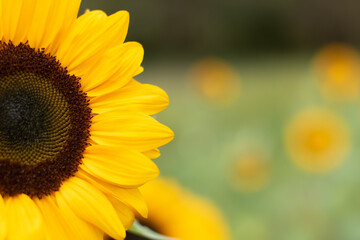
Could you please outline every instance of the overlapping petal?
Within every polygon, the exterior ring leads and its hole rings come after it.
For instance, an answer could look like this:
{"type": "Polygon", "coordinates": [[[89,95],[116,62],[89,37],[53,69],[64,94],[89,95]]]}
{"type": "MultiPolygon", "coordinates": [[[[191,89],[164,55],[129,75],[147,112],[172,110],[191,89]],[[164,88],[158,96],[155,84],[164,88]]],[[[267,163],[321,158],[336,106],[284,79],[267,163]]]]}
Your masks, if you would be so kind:
{"type": "Polygon", "coordinates": [[[5,238],[7,234],[7,222],[5,212],[5,206],[4,201],[1,195],[0,196],[0,239],[5,239],[5,238]]]}
{"type": "Polygon", "coordinates": [[[117,213],[125,228],[128,229],[131,227],[135,219],[135,215],[133,211],[130,210],[127,206],[117,199],[114,198],[110,196],[108,198],[113,205],[117,213]]]}
{"type": "Polygon", "coordinates": [[[110,236],[116,239],[123,239],[125,236],[125,229],[120,220],[114,208],[104,194],[85,181],[74,176],[64,183],[60,191],[56,192],[57,201],[61,209],[69,208],[76,215],[84,221],[88,222],[96,226],[110,236]]]}
{"type": "Polygon", "coordinates": [[[99,229],[93,225],[79,218],[70,207],[65,200],[60,194],[55,194],[56,198],[56,202],[59,208],[61,214],[66,220],[69,224],[70,228],[74,230],[75,231],[72,239],[87,240],[102,240],[103,238],[103,232],[99,229]]]}
{"type": "Polygon", "coordinates": [[[144,51],[141,45],[136,42],[127,42],[106,51],[103,55],[100,62],[97,64],[96,68],[89,69],[86,75],[82,79],[82,83],[83,89],[90,97],[103,95],[113,91],[127,84],[136,74],[143,59],[144,51]]]}
{"type": "Polygon", "coordinates": [[[145,201],[138,188],[121,188],[116,185],[102,180],[82,170],[80,170],[77,175],[91,184],[107,195],[120,201],[130,208],[132,209],[145,218],[147,216],[148,212],[147,206],[145,201]]]}
{"type": "Polygon", "coordinates": [[[91,139],[98,144],[107,145],[119,146],[143,152],[151,150],[167,143],[173,139],[174,134],[169,128],[162,124],[161,124],[151,117],[142,113],[126,111],[113,111],[94,116],[93,120],[93,124],[91,128],[91,139]]]}
{"type": "Polygon", "coordinates": [[[2,0],[1,3],[1,17],[2,23],[1,21],[2,28],[2,32],[4,40],[7,41],[14,39],[15,32],[16,32],[19,21],[22,5],[23,1],[8,1],[2,0]]]}
{"type": "Polygon", "coordinates": [[[57,240],[65,239],[63,240],[74,238],[79,239],[77,235],[78,231],[72,231],[70,226],[65,218],[60,211],[51,197],[46,197],[41,199],[34,199],[35,202],[42,214],[43,218],[46,223],[46,227],[44,228],[45,238],[49,240],[54,239],[54,240],[59,239],[57,240]]]}
{"type": "Polygon", "coordinates": [[[67,67],[70,72],[80,77],[82,77],[90,71],[91,71],[94,64],[100,63],[103,59],[101,56],[109,49],[115,46],[121,46],[125,39],[127,32],[129,20],[129,14],[125,11],[120,11],[110,16],[106,16],[105,12],[99,11],[91,11],[81,16],[75,21],[61,45],[56,53],[56,55],[63,65],[67,67]]]}
{"type": "Polygon", "coordinates": [[[155,148],[153,149],[142,153],[151,159],[154,159],[159,157],[160,156],[160,152],[159,149],[155,148]]]}
{"type": "Polygon", "coordinates": [[[117,185],[126,187],[133,186],[138,186],[154,178],[158,175],[159,171],[156,165],[149,159],[141,153],[124,148],[100,145],[95,145],[87,148],[84,157],[83,163],[80,167],[85,171],[101,179],[117,185]]]}
{"type": "Polygon", "coordinates": [[[43,233],[44,225],[41,213],[38,208],[30,197],[24,194],[21,194],[14,197],[7,198],[6,203],[5,209],[8,226],[8,240],[23,240],[30,239],[28,240],[39,239],[43,239],[44,237],[43,233]]]}
{"type": "Polygon", "coordinates": [[[156,86],[148,84],[141,84],[135,80],[131,80],[127,85],[119,89],[104,95],[97,96],[90,100],[91,105],[94,113],[101,113],[121,108],[124,109],[130,109],[137,110],[144,113],[151,115],[155,114],[165,109],[169,105],[169,100],[167,94],[160,88],[156,86]]]}
{"type": "Polygon", "coordinates": [[[64,0],[60,1],[38,0],[19,0],[11,1],[1,0],[1,14],[2,24],[1,31],[5,41],[11,41],[15,44],[22,42],[28,41],[31,47],[36,48],[46,48],[49,52],[54,53],[64,35],[68,30],[70,26],[76,18],[81,0],[64,0]]]}

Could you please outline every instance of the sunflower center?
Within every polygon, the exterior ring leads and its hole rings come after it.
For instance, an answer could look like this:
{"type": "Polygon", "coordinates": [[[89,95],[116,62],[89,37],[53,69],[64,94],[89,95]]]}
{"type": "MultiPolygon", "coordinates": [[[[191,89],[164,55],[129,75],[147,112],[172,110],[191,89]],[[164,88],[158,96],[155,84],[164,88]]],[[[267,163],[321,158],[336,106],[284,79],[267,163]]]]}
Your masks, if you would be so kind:
{"type": "Polygon", "coordinates": [[[38,141],[44,129],[44,115],[46,114],[46,110],[42,106],[38,99],[37,99],[25,90],[22,89],[18,91],[7,91],[1,94],[0,95],[0,134],[2,134],[4,139],[9,142],[14,144],[18,143],[21,145],[26,145],[38,141]]]}
{"type": "Polygon", "coordinates": [[[43,50],[35,50],[28,45],[22,43],[16,46],[11,43],[0,42],[0,194],[12,196],[23,193],[28,195],[41,197],[58,190],[63,181],[74,175],[81,161],[83,152],[88,144],[89,130],[91,119],[91,112],[86,95],[80,88],[79,78],[73,75],[69,75],[66,69],[62,67],[55,57],[45,54],[43,50]]]}
{"type": "Polygon", "coordinates": [[[61,148],[65,144],[70,124],[70,119],[68,105],[65,98],[58,89],[55,88],[48,79],[36,74],[29,72],[16,72],[12,74],[4,76],[0,79],[0,159],[6,159],[14,163],[30,165],[34,165],[42,161],[51,159],[60,152],[61,148]]]}

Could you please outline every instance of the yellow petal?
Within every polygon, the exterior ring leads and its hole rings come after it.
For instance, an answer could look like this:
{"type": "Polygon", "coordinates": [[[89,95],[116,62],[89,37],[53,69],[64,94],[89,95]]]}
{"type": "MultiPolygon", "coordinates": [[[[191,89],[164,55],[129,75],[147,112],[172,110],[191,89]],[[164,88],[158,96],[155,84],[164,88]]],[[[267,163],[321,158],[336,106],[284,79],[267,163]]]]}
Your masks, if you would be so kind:
{"type": "Polygon", "coordinates": [[[56,192],[56,197],[59,205],[63,206],[60,208],[70,208],[79,218],[96,226],[110,236],[116,239],[123,239],[125,236],[125,230],[114,208],[107,198],[101,192],[85,181],[77,177],[73,177],[65,181],[60,191],[56,192]]]}
{"type": "MultiPolygon", "coordinates": [[[[4,31],[3,29],[4,27],[2,23],[0,23],[0,39],[4,40],[4,31]]],[[[3,20],[3,12],[2,14],[3,10],[3,5],[1,0],[0,2],[0,19],[3,20]]]]}
{"type": "Polygon", "coordinates": [[[156,148],[145,152],[143,152],[143,154],[151,159],[154,159],[159,157],[160,156],[160,152],[159,149],[156,148]]]}
{"type": "Polygon", "coordinates": [[[91,128],[91,139],[98,144],[118,146],[137,150],[143,152],[151,150],[167,143],[173,139],[174,134],[166,125],[161,124],[151,117],[141,113],[124,111],[113,111],[94,116],[91,128]]]}
{"type": "MultiPolygon", "coordinates": [[[[85,221],[84,221],[77,216],[75,214],[68,205],[62,196],[62,195],[57,192],[55,195],[55,199],[59,209],[59,214],[61,214],[68,224],[68,229],[65,230],[68,232],[74,235],[69,239],[90,240],[102,240],[104,235],[102,231],[89,223],[85,221]]],[[[59,191],[63,191],[62,189],[59,191]]]]}
{"type": "Polygon", "coordinates": [[[146,203],[140,191],[136,188],[132,188],[126,189],[110,183],[101,180],[80,169],[80,171],[76,175],[90,183],[104,193],[120,201],[144,217],[147,217],[148,211],[146,203]]]}
{"type": "Polygon", "coordinates": [[[42,214],[43,218],[46,223],[46,227],[44,229],[45,234],[45,238],[50,240],[51,239],[70,239],[71,236],[73,236],[66,223],[66,220],[60,212],[54,202],[52,202],[50,197],[45,197],[40,200],[38,198],[34,199],[34,201],[40,210],[42,214]]]}
{"type": "Polygon", "coordinates": [[[3,15],[6,19],[10,17],[13,21],[11,25],[7,24],[6,28],[6,32],[4,32],[4,38],[6,42],[10,40],[16,45],[25,40],[26,39],[26,35],[31,24],[37,0],[18,0],[16,1],[3,1],[3,5],[4,9],[9,9],[16,8],[12,10],[15,12],[4,12],[3,15]],[[18,26],[7,28],[13,24],[18,26]]]}
{"type": "Polygon", "coordinates": [[[8,41],[13,39],[15,34],[20,17],[20,15],[22,7],[21,8],[23,0],[17,0],[9,1],[3,0],[2,2],[1,0],[2,10],[1,21],[3,33],[3,37],[5,41],[8,41]]]}
{"type": "Polygon", "coordinates": [[[129,229],[132,225],[135,219],[135,215],[134,212],[131,211],[128,206],[127,206],[120,201],[114,198],[110,197],[109,198],[110,202],[112,203],[115,209],[125,228],[125,229],[129,229]]]}
{"type": "MultiPolygon", "coordinates": [[[[95,31],[93,29],[99,28],[101,24],[107,17],[106,13],[100,10],[92,11],[84,14],[75,20],[70,29],[67,35],[62,42],[58,49],[56,53],[57,58],[59,59],[63,66],[67,66],[68,70],[74,57],[70,53],[78,48],[78,39],[88,38],[92,35],[89,30],[95,31]]],[[[92,59],[97,53],[89,50],[76,57],[81,59],[86,60],[85,63],[89,64],[90,59],[92,59]]],[[[78,73],[71,72],[78,75],[82,72],[80,71],[76,72],[78,73]]],[[[70,69],[73,70],[73,68],[70,69]]]]}
{"type": "Polygon", "coordinates": [[[2,1],[1,6],[2,31],[5,42],[10,40],[16,44],[23,42],[28,41],[30,46],[36,48],[45,48],[49,51],[56,49],[64,33],[66,33],[71,24],[76,18],[80,4],[80,0],[64,0],[60,1],[50,0],[14,0],[12,1],[2,1]]]}
{"type": "Polygon", "coordinates": [[[94,60],[99,60],[99,54],[100,56],[109,48],[121,44],[124,42],[127,32],[129,20],[129,14],[125,11],[120,11],[108,17],[102,11],[91,11],[84,14],[76,20],[69,31],[65,40],[63,41],[56,54],[60,61],[65,66],[67,66],[69,71],[74,74],[81,77],[93,68],[88,64],[90,63],[94,64],[94,60]]]}
{"type": "Polygon", "coordinates": [[[136,73],[135,72],[135,76],[138,75],[144,71],[144,68],[143,67],[139,67],[136,73]]]}
{"type": "Polygon", "coordinates": [[[155,114],[165,109],[169,105],[169,100],[167,94],[160,88],[156,86],[148,84],[141,84],[135,80],[131,80],[127,85],[119,89],[104,95],[99,96],[95,97],[90,101],[91,107],[94,113],[100,113],[119,108],[128,108],[137,110],[145,113],[151,115],[155,114]]]}
{"type": "Polygon", "coordinates": [[[30,197],[24,194],[23,194],[12,197],[7,198],[6,205],[6,218],[8,222],[8,240],[23,240],[27,239],[31,240],[36,239],[44,239],[43,231],[44,226],[41,214],[38,208],[30,197]]]}
{"type": "MultiPolygon", "coordinates": [[[[37,19],[37,21],[32,24],[32,27],[29,32],[29,42],[31,46],[31,34],[36,35],[41,31],[43,36],[39,41],[34,41],[35,47],[44,47],[55,56],[56,50],[62,42],[65,36],[67,36],[69,30],[73,23],[77,17],[81,1],[82,0],[62,0],[60,1],[52,0],[52,5],[49,14],[46,19],[41,17],[37,19]]],[[[40,0],[39,5],[45,5],[48,0],[40,0]]],[[[44,14],[44,10],[40,10],[40,14],[44,14]]]]}
{"type": "Polygon", "coordinates": [[[142,46],[136,42],[127,42],[127,43],[119,45],[106,51],[103,55],[100,61],[95,68],[91,68],[87,74],[82,77],[82,82],[83,90],[90,96],[99,96],[113,91],[122,87],[129,82],[138,70],[143,59],[144,51],[142,46]]]}
{"type": "Polygon", "coordinates": [[[7,220],[5,214],[5,206],[4,201],[1,195],[0,196],[0,239],[5,239],[7,232],[7,220]]]}
{"type": "Polygon", "coordinates": [[[48,240],[64,240],[69,239],[67,240],[76,239],[101,239],[103,234],[94,234],[99,238],[89,238],[88,233],[84,233],[85,231],[79,227],[75,228],[73,222],[69,219],[65,217],[56,204],[55,199],[51,196],[45,197],[40,200],[38,199],[33,199],[39,208],[42,213],[43,218],[46,225],[44,229],[45,233],[45,238],[48,240]]]}
{"type": "Polygon", "coordinates": [[[143,184],[148,181],[157,177],[159,173],[157,166],[148,158],[142,154],[138,152],[123,148],[110,146],[99,145],[95,145],[87,148],[84,154],[83,164],[80,167],[87,172],[105,181],[122,186],[128,187],[131,186],[138,186],[143,184]]]}

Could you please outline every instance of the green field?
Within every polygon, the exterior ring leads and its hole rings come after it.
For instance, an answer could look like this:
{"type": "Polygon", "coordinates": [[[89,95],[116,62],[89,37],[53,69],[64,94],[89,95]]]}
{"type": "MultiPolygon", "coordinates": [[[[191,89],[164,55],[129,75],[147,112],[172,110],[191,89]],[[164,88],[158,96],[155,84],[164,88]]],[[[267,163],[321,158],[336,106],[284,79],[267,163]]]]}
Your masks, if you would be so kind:
{"type": "Polygon", "coordinates": [[[320,93],[312,75],[311,64],[311,54],[299,56],[272,56],[248,59],[229,59],[241,78],[241,93],[239,99],[231,107],[223,108],[214,107],[195,91],[190,83],[188,72],[192,62],[187,60],[169,61],[165,58],[144,64],[146,71],[137,78],[142,82],[155,84],[166,90],[170,97],[170,107],[156,116],[159,121],[171,127],[175,133],[175,139],[169,144],[161,148],[162,156],[155,160],[161,171],[161,175],[175,178],[184,186],[201,196],[211,199],[222,211],[230,226],[232,239],[314,240],[345,240],[360,239],[360,197],[359,152],[357,147],[359,131],[359,106],[357,102],[333,102],[325,100],[320,93]],[[285,124],[293,114],[302,109],[310,106],[319,106],[333,109],[345,118],[351,130],[352,149],[350,155],[341,166],[331,172],[318,175],[306,173],[297,168],[290,160],[283,146],[283,133],[285,124]],[[229,185],[228,172],[232,159],[229,154],[237,142],[244,142],[258,137],[262,145],[269,152],[271,169],[270,181],[264,189],[254,193],[243,193],[235,190],[229,185]]]}

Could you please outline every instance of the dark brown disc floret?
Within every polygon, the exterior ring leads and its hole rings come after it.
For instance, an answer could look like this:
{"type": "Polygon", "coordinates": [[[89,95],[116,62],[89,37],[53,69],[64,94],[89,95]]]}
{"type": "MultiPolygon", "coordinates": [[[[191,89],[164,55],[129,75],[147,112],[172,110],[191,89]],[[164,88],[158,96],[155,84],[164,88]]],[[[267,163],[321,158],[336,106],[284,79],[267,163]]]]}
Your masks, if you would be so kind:
{"type": "Polygon", "coordinates": [[[84,151],[87,146],[90,134],[89,130],[91,122],[91,111],[86,93],[81,90],[80,78],[69,74],[66,68],[62,67],[58,60],[43,50],[36,50],[25,43],[16,44],[0,42],[0,195],[5,196],[13,196],[23,193],[31,196],[42,197],[58,190],[63,181],[74,175],[77,171],[79,165],[82,161],[84,151]]]}

